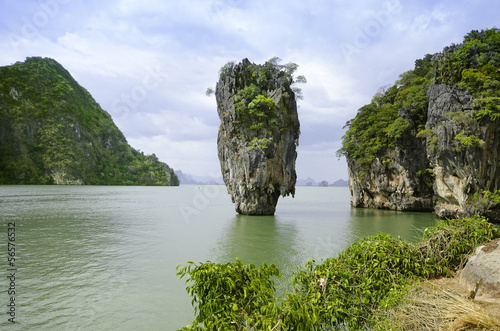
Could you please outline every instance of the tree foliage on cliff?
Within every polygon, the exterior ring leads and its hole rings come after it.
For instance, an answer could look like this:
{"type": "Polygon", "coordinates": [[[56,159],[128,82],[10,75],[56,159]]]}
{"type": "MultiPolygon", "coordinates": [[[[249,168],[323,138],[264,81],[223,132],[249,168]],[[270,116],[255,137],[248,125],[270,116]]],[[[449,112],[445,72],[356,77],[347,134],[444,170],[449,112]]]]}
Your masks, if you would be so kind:
{"type": "MultiPolygon", "coordinates": [[[[374,96],[371,103],[360,108],[355,118],[346,123],[347,130],[343,138],[342,146],[338,152],[339,156],[343,155],[355,160],[363,167],[369,167],[373,159],[377,157],[383,157],[388,150],[393,150],[401,139],[410,136],[415,137],[420,132],[420,137],[432,139],[432,135],[425,131],[428,101],[425,93],[432,82],[450,85],[457,84],[459,88],[469,90],[474,98],[474,105],[477,109],[476,118],[480,120],[485,117],[495,121],[500,115],[500,30],[495,28],[487,30],[472,31],[465,36],[462,44],[445,47],[442,52],[432,56],[428,54],[422,59],[416,60],[414,69],[402,74],[396,84],[389,88],[381,91],[374,96]]],[[[475,137],[469,136],[461,136],[456,139],[462,143],[466,137],[468,142],[475,137]]]]}
{"type": "Polygon", "coordinates": [[[13,65],[0,68],[0,184],[50,184],[54,182],[53,175],[57,173],[71,181],[86,184],[141,185],[178,185],[178,180],[172,169],[162,162],[154,155],[145,155],[129,146],[124,136],[112,121],[111,116],[100,107],[86,90],[80,86],[62,66],[53,59],[33,57],[13,65]]]}
{"type": "Polygon", "coordinates": [[[414,69],[401,74],[398,81],[390,87],[382,89],[373,97],[371,103],[360,108],[355,118],[346,123],[347,131],[343,138],[342,147],[338,152],[339,156],[344,155],[357,160],[360,165],[368,167],[375,157],[382,157],[388,149],[394,149],[398,140],[416,134],[419,130],[424,128],[427,117],[427,111],[428,101],[425,93],[432,81],[432,68],[431,55],[427,55],[422,59],[415,61],[414,69]],[[404,117],[398,116],[403,112],[408,115],[404,117]]]}

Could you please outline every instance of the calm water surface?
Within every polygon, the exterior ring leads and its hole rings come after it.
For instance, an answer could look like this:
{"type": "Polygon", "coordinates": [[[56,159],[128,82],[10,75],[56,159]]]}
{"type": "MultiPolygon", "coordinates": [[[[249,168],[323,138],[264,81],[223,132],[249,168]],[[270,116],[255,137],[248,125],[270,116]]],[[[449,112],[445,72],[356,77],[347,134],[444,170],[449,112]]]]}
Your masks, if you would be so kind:
{"type": "Polygon", "coordinates": [[[175,330],[188,324],[193,317],[191,301],[185,290],[185,283],[176,276],[176,267],[187,261],[203,262],[209,260],[216,262],[226,262],[238,257],[245,263],[259,265],[263,262],[276,265],[283,275],[276,283],[279,294],[288,291],[288,279],[296,268],[312,257],[319,259],[334,256],[361,237],[382,232],[390,233],[408,240],[420,239],[420,230],[433,224],[436,220],[432,214],[398,212],[349,208],[349,188],[298,187],[294,200],[290,197],[280,199],[275,217],[252,217],[237,215],[224,186],[185,186],[175,187],[40,186],[0,186],[0,244],[1,250],[0,271],[0,329],[27,330],[175,330]],[[15,222],[16,262],[15,324],[8,322],[7,305],[10,301],[7,256],[8,224],[15,222]]]}

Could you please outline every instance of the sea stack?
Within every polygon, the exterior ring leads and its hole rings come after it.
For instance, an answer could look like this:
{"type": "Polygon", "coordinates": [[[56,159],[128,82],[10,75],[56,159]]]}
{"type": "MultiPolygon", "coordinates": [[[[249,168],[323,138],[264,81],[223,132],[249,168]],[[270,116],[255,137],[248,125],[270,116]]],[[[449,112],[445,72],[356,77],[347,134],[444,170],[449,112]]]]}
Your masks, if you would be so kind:
{"type": "Polygon", "coordinates": [[[294,196],[296,179],[295,162],[297,155],[296,148],[300,134],[296,100],[297,89],[290,86],[295,82],[293,75],[297,64],[277,65],[279,59],[275,58],[262,65],[256,65],[245,59],[240,63],[229,62],[221,69],[218,83],[215,90],[218,114],[221,122],[218,135],[218,155],[225,184],[230,194],[237,213],[247,215],[273,215],[280,195],[284,197],[290,194],[294,196]]]}

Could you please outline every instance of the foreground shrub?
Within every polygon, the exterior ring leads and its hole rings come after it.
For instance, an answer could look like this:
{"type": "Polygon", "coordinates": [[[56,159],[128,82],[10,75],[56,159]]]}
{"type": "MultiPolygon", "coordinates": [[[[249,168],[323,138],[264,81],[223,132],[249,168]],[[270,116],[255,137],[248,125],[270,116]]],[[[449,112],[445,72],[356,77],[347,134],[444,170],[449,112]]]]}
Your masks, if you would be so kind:
{"type": "Polygon", "coordinates": [[[178,267],[178,275],[182,277],[189,276],[185,284],[191,283],[187,288],[188,294],[193,297],[192,303],[195,308],[196,318],[192,326],[188,326],[182,330],[239,330],[251,328],[257,330],[266,330],[271,328],[275,316],[279,313],[274,297],[275,289],[271,276],[281,276],[277,268],[273,265],[262,264],[258,269],[253,265],[243,265],[239,258],[235,261],[224,264],[208,262],[197,265],[193,262],[188,262],[188,265],[182,268],[178,267]]]}
{"type": "Polygon", "coordinates": [[[412,281],[414,276],[422,272],[421,256],[417,256],[418,251],[411,245],[388,235],[380,233],[376,236],[368,237],[357,242],[337,257],[329,259],[320,264],[316,264],[312,261],[307,262],[305,268],[295,274],[292,280],[295,287],[295,293],[289,294],[284,302],[285,318],[285,323],[304,327],[317,324],[319,330],[342,326],[355,329],[364,328],[370,326],[370,317],[368,313],[378,306],[381,299],[385,297],[390,291],[412,281]]]}
{"type": "Polygon", "coordinates": [[[275,302],[273,282],[270,277],[280,275],[276,267],[264,264],[257,269],[252,265],[244,266],[239,259],[235,263],[219,264],[209,262],[198,265],[191,262],[177,273],[182,276],[189,275],[191,283],[187,289],[193,300],[197,316],[192,327],[188,327],[183,330],[363,330],[386,324],[374,312],[388,309],[398,303],[411,284],[418,280],[448,275],[462,265],[466,257],[478,245],[492,240],[500,233],[483,217],[474,217],[469,219],[445,220],[432,228],[424,230],[424,240],[417,244],[411,244],[382,233],[359,240],[336,257],[328,259],[319,264],[310,259],[292,278],[294,293],[287,293],[280,306],[275,302]]]}
{"type": "Polygon", "coordinates": [[[467,256],[478,246],[493,239],[499,235],[498,231],[486,218],[479,216],[475,216],[471,218],[466,218],[446,220],[441,221],[437,226],[424,230],[424,240],[417,245],[423,256],[436,268],[441,272],[430,276],[440,276],[459,269],[466,261],[467,256]]]}

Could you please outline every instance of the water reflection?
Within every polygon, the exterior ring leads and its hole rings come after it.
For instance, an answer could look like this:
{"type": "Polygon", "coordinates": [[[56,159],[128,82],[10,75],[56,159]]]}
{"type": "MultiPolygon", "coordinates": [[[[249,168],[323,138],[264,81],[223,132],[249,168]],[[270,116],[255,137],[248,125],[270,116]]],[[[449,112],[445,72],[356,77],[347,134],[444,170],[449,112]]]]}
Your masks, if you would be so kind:
{"type": "Polygon", "coordinates": [[[237,257],[241,259],[243,263],[252,263],[258,266],[263,262],[277,265],[283,263],[284,257],[296,255],[297,245],[297,231],[292,223],[281,220],[275,216],[254,216],[236,215],[223,232],[223,236],[219,241],[218,261],[230,261],[237,257]]]}
{"type": "Polygon", "coordinates": [[[236,215],[229,223],[219,239],[215,253],[214,261],[221,263],[232,261],[236,258],[240,258],[244,264],[253,264],[257,267],[264,263],[269,264],[273,264],[279,269],[282,274],[282,280],[276,283],[277,289],[279,293],[284,293],[288,286],[287,280],[298,266],[302,264],[300,251],[302,246],[299,241],[298,232],[294,223],[292,220],[275,216],[254,216],[236,215]]]}
{"type": "Polygon", "coordinates": [[[421,239],[423,229],[436,224],[437,218],[434,213],[406,212],[400,211],[380,210],[361,208],[351,208],[351,215],[349,221],[349,229],[350,241],[353,242],[365,236],[375,235],[379,232],[387,233],[407,241],[417,241],[421,239]]]}
{"type": "MultiPolygon", "coordinates": [[[[185,280],[176,276],[176,266],[190,260],[225,263],[239,256],[245,264],[275,264],[284,276],[276,282],[278,297],[290,289],[288,280],[294,270],[313,257],[318,260],[336,255],[359,238],[382,231],[408,238],[418,236],[418,228],[424,228],[434,223],[434,215],[428,214],[350,208],[348,188],[318,188],[298,187],[295,199],[281,199],[275,216],[264,217],[235,215],[229,196],[217,187],[198,188],[187,186],[174,188],[138,187],[0,187],[0,207],[3,218],[31,218],[18,223],[16,237],[18,247],[20,286],[18,294],[20,322],[12,330],[65,329],[133,330],[139,328],[151,330],[176,329],[186,325],[193,317],[191,301],[185,290],[185,280]],[[186,216],[182,205],[192,212],[186,216]]],[[[6,319],[0,322],[0,329],[6,326],[6,319]]],[[[2,224],[5,237],[7,221],[2,224]]],[[[6,262],[6,248],[2,256],[6,262]]]]}

